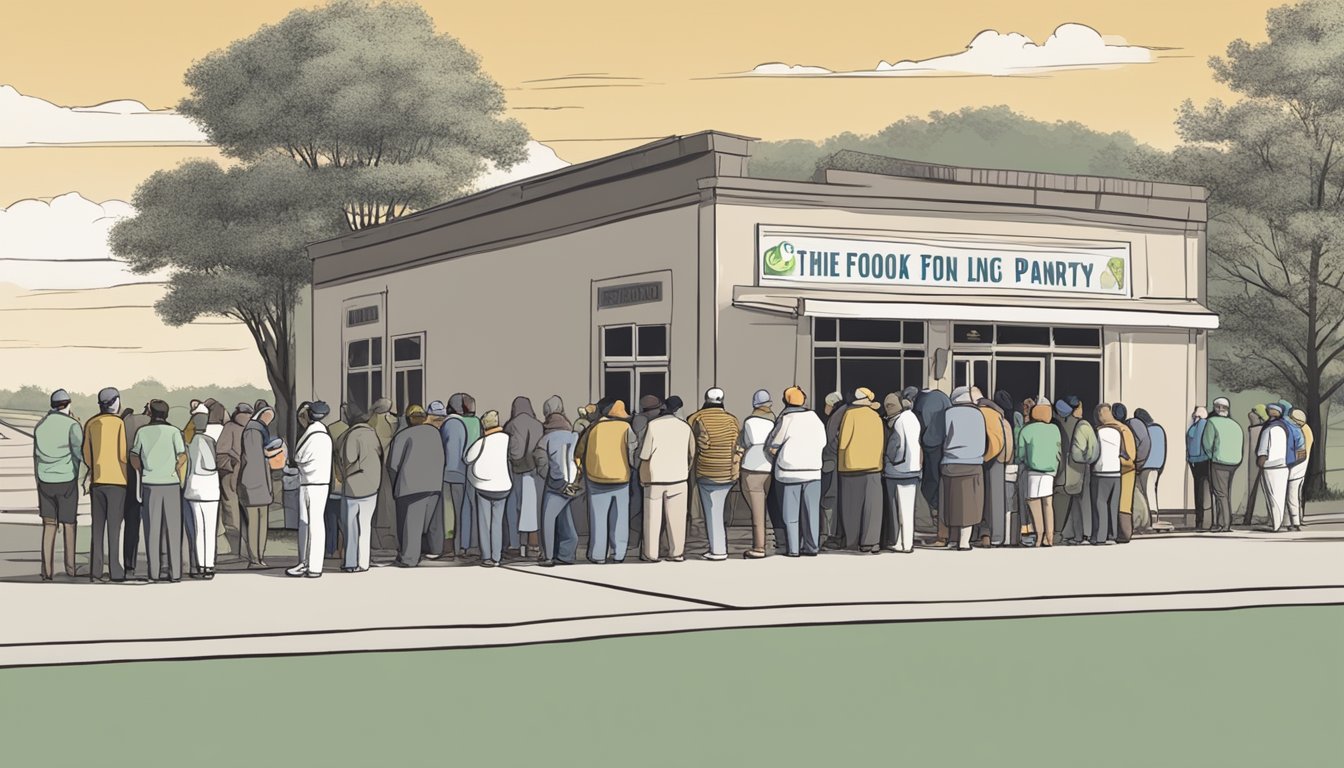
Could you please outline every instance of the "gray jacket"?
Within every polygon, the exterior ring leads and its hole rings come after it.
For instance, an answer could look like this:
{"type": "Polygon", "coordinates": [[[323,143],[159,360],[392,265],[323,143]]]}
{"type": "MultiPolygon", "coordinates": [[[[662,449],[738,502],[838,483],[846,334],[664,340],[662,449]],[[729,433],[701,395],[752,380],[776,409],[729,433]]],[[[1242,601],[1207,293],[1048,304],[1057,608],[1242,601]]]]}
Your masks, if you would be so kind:
{"type": "Polygon", "coordinates": [[[543,429],[541,423],[536,417],[529,398],[519,396],[513,401],[510,419],[503,428],[509,439],[508,455],[511,472],[516,475],[529,473],[537,468],[533,452],[542,437],[543,429]]]}
{"type": "Polygon", "coordinates": [[[241,464],[239,479],[239,490],[242,503],[246,507],[268,506],[273,502],[271,471],[265,456],[264,446],[268,434],[264,424],[255,420],[249,422],[243,430],[241,464]]]}
{"type": "Polygon", "coordinates": [[[342,435],[337,442],[338,452],[336,459],[342,476],[345,496],[352,499],[368,498],[378,493],[381,480],[382,448],[376,432],[366,424],[357,424],[342,435]]]}
{"type": "Polygon", "coordinates": [[[534,450],[534,458],[538,472],[549,489],[557,491],[577,479],[577,468],[575,464],[575,450],[579,436],[571,430],[558,429],[546,432],[534,450]]]}
{"type": "Polygon", "coordinates": [[[445,451],[439,430],[427,423],[403,429],[396,433],[389,447],[386,464],[393,487],[393,495],[398,498],[427,493],[441,493],[445,469],[445,451]]]}
{"type": "Polygon", "coordinates": [[[948,408],[944,413],[945,435],[943,445],[944,449],[942,464],[965,465],[983,465],[987,444],[986,425],[983,414],[976,406],[969,404],[959,404],[948,408]]]}

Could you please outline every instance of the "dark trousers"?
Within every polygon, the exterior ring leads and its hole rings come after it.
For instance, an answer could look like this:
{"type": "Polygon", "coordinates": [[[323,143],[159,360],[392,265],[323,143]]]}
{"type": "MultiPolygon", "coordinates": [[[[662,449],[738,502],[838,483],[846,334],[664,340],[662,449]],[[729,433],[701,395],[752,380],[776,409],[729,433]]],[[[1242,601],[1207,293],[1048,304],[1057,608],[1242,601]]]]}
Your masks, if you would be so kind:
{"type": "Polygon", "coordinates": [[[869,548],[879,545],[883,513],[883,493],[880,472],[870,472],[858,474],[840,474],[838,500],[845,544],[846,548],[864,547],[869,548]]]}
{"type": "Polygon", "coordinates": [[[579,541],[572,513],[572,499],[548,485],[543,495],[541,513],[541,542],[545,559],[569,564],[574,562],[579,541]]]}
{"type": "Polygon", "coordinates": [[[443,555],[445,550],[445,506],[451,499],[446,501],[441,491],[436,497],[436,502],[429,515],[422,541],[422,549],[424,553],[437,558],[443,555]]]}
{"type": "Polygon", "coordinates": [[[1214,499],[1213,529],[1218,530],[1231,530],[1232,520],[1231,497],[1233,477],[1238,466],[1213,463],[1211,467],[1211,482],[1214,499]]]}
{"type": "Polygon", "coordinates": [[[1119,533],[1119,507],[1121,495],[1121,478],[1117,476],[1098,476],[1093,478],[1095,494],[1092,519],[1093,544],[1103,544],[1108,540],[1115,540],[1119,533]]]}
{"type": "Polygon", "coordinates": [[[123,522],[123,562],[125,573],[135,573],[138,561],[137,554],[139,545],[142,516],[142,501],[138,497],[141,492],[139,474],[134,468],[127,466],[128,483],[125,494],[123,522]]]}
{"type": "Polygon", "coordinates": [[[323,522],[325,535],[324,546],[326,558],[335,556],[340,545],[340,536],[344,533],[343,524],[344,496],[329,495],[323,511],[323,522]]]}
{"type": "Polygon", "coordinates": [[[774,532],[776,552],[783,553],[787,551],[787,539],[784,522],[781,483],[772,480],[767,491],[766,504],[767,517],[770,525],[774,532]]]}
{"type": "Polygon", "coordinates": [[[820,530],[823,543],[840,535],[839,530],[837,509],[838,487],[838,473],[832,470],[823,469],[821,484],[821,526],[820,530]]]}
{"type": "Polygon", "coordinates": [[[396,530],[399,544],[397,562],[404,566],[417,566],[421,557],[421,544],[434,508],[439,502],[440,492],[429,492],[395,498],[396,530]]]}
{"type": "Polygon", "coordinates": [[[1205,517],[1206,504],[1206,490],[1210,489],[1210,479],[1211,461],[1189,463],[1194,482],[1195,516],[1195,527],[1200,530],[1207,530],[1211,521],[1205,517]]]}
{"type": "Polygon", "coordinates": [[[941,465],[943,454],[943,449],[941,445],[934,447],[922,447],[923,471],[920,490],[922,495],[935,515],[939,509],[941,479],[942,481],[941,465]]]}
{"type": "Polygon", "coordinates": [[[96,484],[91,487],[90,496],[92,525],[90,559],[90,579],[97,579],[102,576],[105,556],[108,562],[109,575],[112,580],[121,581],[126,577],[123,565],[123,534],[125,525],[126,487],[120,485],[96,484]]]}
{"type": "Polygon", "coordinates": [[[166,549],[167,558],[166,569],[168,578],[175,581],[181,579],[182,509],[181,489],[178,485],[142,485],[144,497],[144,511],[143,528],[148,578],[152,581],[159,581],[161,573],[160,548],[166,549]]]}

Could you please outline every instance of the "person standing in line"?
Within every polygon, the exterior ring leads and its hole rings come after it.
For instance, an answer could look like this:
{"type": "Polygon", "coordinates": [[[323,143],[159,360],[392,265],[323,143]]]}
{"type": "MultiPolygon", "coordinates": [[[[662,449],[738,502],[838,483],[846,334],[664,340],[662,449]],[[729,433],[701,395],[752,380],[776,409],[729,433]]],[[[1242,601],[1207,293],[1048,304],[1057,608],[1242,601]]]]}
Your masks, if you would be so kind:
{"type": "Polygon", "coordinates": [[[638,448],[624,402],[616,400],[599,408],[600,417],[579,436],[575,450],[576,460],[587,481],[589,522],[589,544],[587,556],[590,563],[600,564],[607,562],[609,552],[617,563],[623,562],[627,554],[629,531],[629,494],[631,471],[638,448]]]}
{"type": "Polygon", "coordinates": [[[888,420],[888,438],[885,449],[883,475],[887,493],[887,513],[895,538],[889,549],[894,552],[912,553],[914,544],[914,516],[915,496],[922,470],[922,456],[919,420],[912,410],[906,410],[900,396],[892,394],[885,398],[884,407],[888,420]]]}
{"type": "Polygon", "coordinates": [[[1206,492],[1211,492],[1211,463],[1210,458],[1204,446],[1204,437],[1208,422],[1208,411],[1202,406],[1196,406],[1192,412],[1191,423],[1186,432],[1186,449],[1187,461],[1194,483],[1195,519],[1196,530],[1203,532],[1212,530],[1214,526],[1212,504],[1206,505],[1206,492]],[[1206,518],[1206,508],[1210,512],[1206,518]]]}
{"type": "Polygon", "coordinates": [[[465,456],[466,450],[480,437],[481,427],[479,418],[475,416],[475,400],[467,393],[457,393],[450,397],[448,405],[449,416],[440,428],[445,454],[444,482],[454,510],[454,548],[457,559],[468,558],[471,548],[477,543],[474,535],[475,517],[475,494],[467,483],[465,456]]]}
{"type": "Polygon", "coordinates": [[[839,504],[841,525],[846,548],[875,554],[880,551],[881,524],[883,512],[882,474],[885,439],[883,423],[877,411],[874,392],[861,386],[855,392],[853,400],[843,416],[838,443],[839,504]]]}
{"type": "Polygon", "coordinates": [[[786,556],[817,556],[822,545],[822,494],[824,456],[828,442],[826,428],[814,410],[806,407],[806,394],[800,387],[792,386],[784,391],[785,408],[781,413],[774,430],[767,440],[768,451],[773,458],[775,484],[779,487],[785,536],[786,556]]]}
{"type": "Polygon", "coordinates": [[[1284,526],[1291,471],[1288,461],[1289,431],[1284,419],[1282,404],[1272,401],[1266,407],[1269,419],[1262,429],[1256,452],[1256,462],[1261,470],[1261,477],[1270,516],[1270,531],[1279,532],[1284,526]]]}
{"type": "Polygon", "coordinates": [[[838,510],[838,476],[836,470],[839,432],[844,412],[849,406],[840,392],[834,392],[826,396],[824,403],[825,426],[827,439],[823,459],[821,495],[823,549],[843,549],[838,510]]]}
{"type": "Polygon", "coordinates": [[[703,407],[689,418],[688,422],[696,439],[695,471],[708,542],[708,551],[702,556],[708,561],[722,561],[728,557],[725,517],[726,506],[729,492],[738,479],[740,467],[740,454],[738,444],[741,427],[738,419],[726,411],[724,405],[725,392],[714,386],[706,392],[703,407]]]}
{"type": "Polygon", "coordinates": [[[578,417],[575,421],[573,427],[576,435],[581,435],[593,423],[596,406],[593,404],[587,404],[578,408],[578,417]]]}
{"type": "Polygon", "coordinates": [[[1093,545],[1115,544],[1118,536],[1123,461],[1124,442],[1121,431],[1122,425],[1115,419],[1111,405],[1103,403],[1096,408],[1098,458],[1093,468],[1095,495],[1093,514],[1093,545]]]}
{"type": "MultiPolygon", "coordinates": [[[[1248,413],[1247,439],[1245,448],[1248,456],[1255,456],[1264,424],[1269,420],[1265,405],[1257,403],[1248,413]]],[[[1247,502],[1243,518],[1243,525],[1252,526],[1261,484],[1261,470],[1258,464],[1252,463],[1249,468],[1251,475],[1247,485],[1247,502]]]]}
{"type": "Polygon", "coordinates": [[[396,433],[389,446],[386,458],[387,477],[393,485],[396,537],[399,545],[395,564],[401,567],[418,567],[422,554],[422,544],[434,509],[440,502],[445,465],[445,450],[439,430],[427,423],[427,415],[420,405],[411,405],[406,412],[408,426],[396,433]]]}
{"type": "Polygon", "coordinates": [[[82,460],[87,469],[86,491],[90,498],[92,523],[89,579],[93,581],[104,580],[104,556],[107,560],[109,578],[116,583],[126,580],[123,562],[123,537],[127,487],[128,444],[125,433],[125,422],[116,414],[120,408],[120,396],[116,388],[101,389],[98,395],[99,413],[85,424],[82,442],[82,460]]]}
{"type": "MultiPolygon", "coordinates": [[[[329,415],[331,408],[323,401],[312,401],[297,414],[301,436],[295,447],[293,458],[298,474],[300,496],[298,542],[298,562],[285,573],[292,577],[321,578],[326,552],[325,532],[325,513],[332,477],[333,442],[323,419],[329,415]]],[[[436,488],[441,471],[434,476],[436,488]]],[[[434,442],[439,442],[435,433],[434,442]]]]}
{"type": "Polygon", "coordinates": [[[579,477],[575,454],[578,437],[567,417],[562,399],[557,395],[548,399],[543,406],[543,435],[534,451],[534,464],[544,487],[541,508],[541,534],[542,566],[571,565],[575,562],[578,543],[578,535],[573,518],[572,503],[575,496],[579,477]]]}
{"type": "Polygon", "coordinates": [[[241,539],[242,527],[242,509],[239,496],[239,477],[241,466],[243,432],[253,413],[252,405],[239,402],[230,419],[224,426],[216,445],[216,465],[220,474],[220,512],[223,531],[223,548],[230,559],[244,559],[241,539]]]}
{"type": "Polygon", "coordinates": [[[941,467],[942,487],[940,494],[942,519],[948,530],[948,547],[963,551],[970,550],[973,531],[983,517],[984,503],[984,481],[983,464],[988,440],[983,416],[973,401],[968,387],[959,387],[952,392],[951,405],[944,413],[944,436],[941,467]]]}
{"type": "Polygon", "coordinates": [[[1213,531],[1228,532],[1232,530],[1231,488],[1234,475],[1243,460],[1244,435],[1241,428],[1230,416],[1230,401],[1221,397],[1214,400],[1214,414],[1208,418],[1201,442],[1211,462],[1211,480],[1213,489],[1215,513],[1213,531]]]}
{"type": "Polygon", "coordinates": [[[339,462],[337,454],[337,447],[343,436],[350,428],[349,416],[346,406],[342,404],[339,408],[339,418],[327,426],[327,431],[331,441],[332,464],[331,469],[331,482],[323,516],[325,551],[325,557],[343,560],[343,546],[347,535],[344,529],[344,488],[343,479],[339,471],[339,462]]]}
{"type": "MultiPolygon", "coordinates": [[[[394,484],[387,473],[386,463],[383,469],[383,476],[380,482],[380,494],[374,516],[374,525],[373,545],[376,550],[398,550],[396,511],[394,496],[394,484]]],[[[397,416],[393,411],[393,404],[389,398],[379,398],[372,404],[369,425],[373,428],[381,443],[383,456],[388,455],[392,439],[397,432],[397,416]]]]}
{"type": "Polygon", "coordinates": [[[1117,521],[1116,540],[1118,544],[1128,544],[1132,538],[1134,528],[1133,523],[1134,500],[1137,474],[1136,465],[1137,448],[1135,438],[1127,423],[1128,412],[1123,403],[1113,403],[1112,408],[1112,415],[1117,424],[1117,428],[1121,436],[1121,495],[1117,521]]]}
{"type": "Polygon", "coordinates": [[[346,540],[342,571],[351,573],[368,571],[371,565],[373,522],[383,475],[383,463],[382,444],[373,428],[369,425],[361,403],[352,402],[345,404],[347,417],[352,426],[333,443],[333,450],[343,487],[343,515],[346,540]]]}
{"type": "MultiPolygon", "coordinates": [[[[1147,452],[1138,475],[1138,487],[1148,512],[1148,522],[1145,528],[1152,528],[1159,520],[1158,482],[1166,460],[1167,443],[1165,431],[1146,410],[1141,408],[1135,410],[1135,420],[1141,423],[1146,430],[1148,443],[1147,452]]],[[[1141,456],[1144,450],[1140,449],[1141,456]]]]}
{"type": "Polygon", "coordinates": [[[1007,497],[1006,466],[1014,461],[1015,443],[1011,425],[1007,419],[1006,414],[997,403],[986,398],[977,398],[976,403],[985,421],[987,444],[984,466],[985,480],[985,504],[984,515],[980,528],[980,545],[985,548],[1004,545],[1007,535],[1007,497]]]}
{"type": "Polygon", "coordinates": [[[246,530],[245,550],[250,568],[269,568],[264,558],[269,525],[269,508],[274,499],[271,469],[265,453],[269,435],[268,427],[275,417],[275,410],[264,404],[248,422],[242,433],[242,447],[239,474],[239,498],[243,507],[246,530]]]}
{"type": "MultiPolygon", "coordinates": [[[[631,490],[631,536],[629,546],[642,552],[644,515],[644,496],[637,451],[632,473],[631,490]]],[[[659,396],[650,394],[640,397],[638,412],[632,416],[631,425],[637,445],[642,445],[648,423],[662,415],[663,399],[659,396]]]]}
{"type": "Polygon", "coordinates": [[[215,573],[218,536],[218,516],[221,493],[221,481],[216,462],[217,442],[224,427],[225,413],[223,407],[216,404],[210,407],[205,427],[197,431],[187,446],[187,464],[183,492],[183,498],[188,508],[189,519],[193,520],[193,535],[191,541],[195,565],[189,574],[192,578],[212,579],[215,573]]]}
{"type": "Polygon", "coordinates": [[[508,458],[512,478],[510,495],[506,508],[507,530],[507,548],[524,557],[528,557],[530,544],[532,556],[537,556],[537,532],[540,526],[541,481],[536,471],[534,452],[543,435],[543,425],[537,418],[530,398],[519,396],[512,402],[510,418],[503,429],[509,440],[508,458]]]}
{"type": "Polygon", "coordinates": [[[71,411],[71,398],[65,390],[57,389],[50,397],[51,410],[36,424],[33,436],[34,464],[38,490],[39,511],[42,521],[41,578],[50,582],[54,576],[54,552],[58,529],[62,530],[65,573],[72,578],[76,577],[76,532],[79,491],[78,471],[83,459],[83,431],[71,411]]]}
{"type": "Polygon", "coordinates": [[[646,562],[658,562],[660,558],[660,542],[665,529],[669,561],[683,562],[687,526],[688,488],[691,465],[695,457],[696,445],[690,426],[673,412],[660,408],[661,414],[649,420],[638,450],[639,472],[644,498],[644,537],[640,558],[646,562]]]}
{"type": "Polygon", "coordinates": [[[922,467],[921,494],[928,505],[937,525],[937,539],[934,546],[945,546],[948,542],[948,531],[946,522],[941,514],[942,459],[946,425],[945,414],[952,404],[947,394],[938,389],[930,387],[921,390],[914,400],[914,410],[921,426],[922,467]]]}
{"type": "Polygon", "coordinates": [[[755,392],[752,400],[753,410],[750,416],[744,420],[736,449],[741,453],[740,472],[740,486],[750,508],[752,528],[752,547],[743,553],[745,559],[758,559],[766,557],[766,509],[772,469],[770,459],[766,452],[766,442],[775,426],[775,419],[770,392],[762,389],[755,392]]]}
{"type": "Polygon", "coordinates": [[[1051,421],[1052,407],[1045,402],[1033,407],[1030,415],[1031,420],[1019,433],[1017,439],[1017,452],[1025,472],[1024,491],[1033,527],[1038,532],[1035,547],[1053,547],[1055,533],[1053,492],[1055,476],[1058,472],[1062,448],[1061,430],[1051,421]]]}
{"type": "Polygon", "coordinates": [[[1304,505],[1303,489],[1310,455],[1314,442],[1314,435],[1307,422],[1305,413],[1299,409],[1291,409],[1288,420],[1290,426],[1295,427],[1301,432],[1303,437],[1302,448],[1295,450],[1295,461],[1290,467],[1286,506],[1289,531],[1300,531],[1303,519],[1304,505]]]}
{"type": "Polygon", "coordinates": [[[464,458],[470,485],[476,495],[475,507],[478,516],[476,532],[479,537],[482,559],[481,566],[494,567],[501,564],[503,557],[505,517],[507,502],[512,486],[512,478],[509,466],[509,437],[500,427],[499,412],[491,410],[481,417],[482,436],[468,447],[464,458]]]}
{"type": "Polygon", "coordinates": [[[129,462],[141,472],[145,514],[144,531],[147,577],[151,581],[159,581],[162,575],[160,559],[166,538],[167,574],[170,581],[177,582],[181,580],[182,504],[181,478],[187,461],[186,449],[181,432],[168,423],[169,405],[161,400],[152,400],[150,404],[150,424],[139,429],[130,451],[129,462]]]}
{"type": "MultiPolygon", "coordinates": [[[[1126,413],[1127,418],[1121,419],[1132,434],[1135,445],[1134,463],[1135,467],[1132,507],[1133,530],[1136,532],[1148,530],[1151,526],[1151,511],[1148,506],[1139,477],[1148,461],[1151,448],[1151,442],[1147,426],[1137,415],[1139,408],[1132,415],[1126,413]]],[[[1117,404],[1116,411],[1125,411],[1123,404],[1117,404]]]]}
{"type": "MultiPolygon", "coordinates": [[[[437,560],[447,555],[452,558],[452,547],[447,543],[449,526],[448,509],[452,502],[450,489],[445,481],[440,491],[437,505],[431,513],[423,539],[421,548],[424,559],[437,560]]],[[[439,432],[442,441],[442,429],[449,416],[448,406],[442,401],[434,400],[426,408],[426,424],[439,432]]],[[[447,463],[447,448],[445,444],[444,449],[445,455],[444,476],[448,474],[447,463]]]]}
{"type": "Polygon", "coordinates": [[[143,499],[141,489],[140,473],[129,462],[129,446],[133,444],[135,435],[138,429],[149,424],[149,407],[147,402],[140,413],[132,413],[129,408],[121,417],[125,426],[128,451],[128,479],[124,520],[124,542],[123,559],[124,571],[129,575],[134,574],[137,570],[140,533],[143,516],[143,499]]]}
{"type": "Polygon", "coordinates": [[[1055,503],[1067,519],[1062,528],[1062,534],[1067,544],[1088,545],[1094,543],[1093,513],[1092,468],[1099,458],[1099,448],[1096,432],[1091,422],[1084,417],[1081,399],[1071,395],[1056,403],[1056,412],[1063,417],[1061,430],[1064,458],[1061,485],[1057,478],[1057,487],[1065,494],[1055,503]]]}

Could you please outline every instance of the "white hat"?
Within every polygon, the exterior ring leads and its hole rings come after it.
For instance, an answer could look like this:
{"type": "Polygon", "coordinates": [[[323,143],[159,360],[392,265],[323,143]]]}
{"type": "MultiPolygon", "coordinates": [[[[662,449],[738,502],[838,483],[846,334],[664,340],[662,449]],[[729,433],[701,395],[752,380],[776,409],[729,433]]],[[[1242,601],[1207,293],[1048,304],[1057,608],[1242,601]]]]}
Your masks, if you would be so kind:
{"type": "Polygon", "coordinates": [[[1213,403],[1214,408],[1230,408],[1230,402],[1227,398],[1219,397],[1214,400],[1213,403]]]}
{"type": "Polygon", "coordinates": [[[752,403],[753,408],[754,408],[770,404],[772,401],[770,393],[766,390],[762,389],[757,391],[753,394],[752,403]]]}
{"type": "Polygon", "coordinates": [[[714,386],[705,392],[705,402],[713,404],[723,404],[725,398],[725,394],[723,390],[714,386]]]}

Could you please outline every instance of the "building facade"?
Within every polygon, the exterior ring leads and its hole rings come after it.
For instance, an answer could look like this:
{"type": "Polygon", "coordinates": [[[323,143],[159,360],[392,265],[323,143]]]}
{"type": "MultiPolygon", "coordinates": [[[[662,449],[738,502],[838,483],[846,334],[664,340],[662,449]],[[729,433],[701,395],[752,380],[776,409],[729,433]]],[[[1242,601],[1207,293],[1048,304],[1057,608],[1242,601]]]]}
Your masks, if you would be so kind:
{"type": "Polygon", "coordinates": [[[1206,336],[1218,320],[1205,306],[1206,192],[1197,187],[1105,178],[960,168],[841,152],[808,183],[749,178],[750,139],[716,132],[673,138],[454,201],[385,225],[313,245],[312,331],[299,381],[327,400],[392,398],[398,409],[465,391],[477,396],[479,410],[506,410],[513,397],[561,395],[571,409],[610,394],[635,403],[643,394],[678,394],[693,408],[707,387],[725,388],[730,411],[746,415],[753,390],[801,385],[814,400],[864,385],[881,395],[909,386],[951,388],[965,384],[1022,398],[1076,394],[1091,408],[1102,400],[1146,408],[1167,430],[1173,448],[1159,498],[1164,509],[1190,506],[1179,441],[1192,407],[1206,400],[1206,336]]]}

